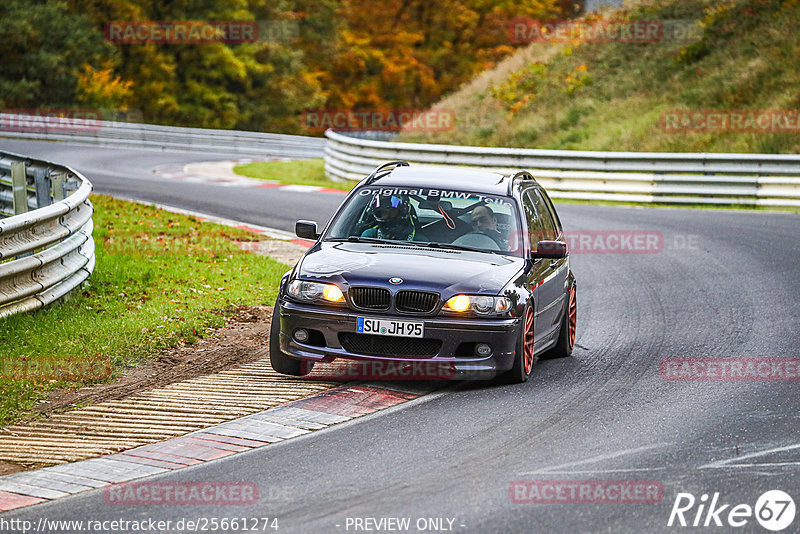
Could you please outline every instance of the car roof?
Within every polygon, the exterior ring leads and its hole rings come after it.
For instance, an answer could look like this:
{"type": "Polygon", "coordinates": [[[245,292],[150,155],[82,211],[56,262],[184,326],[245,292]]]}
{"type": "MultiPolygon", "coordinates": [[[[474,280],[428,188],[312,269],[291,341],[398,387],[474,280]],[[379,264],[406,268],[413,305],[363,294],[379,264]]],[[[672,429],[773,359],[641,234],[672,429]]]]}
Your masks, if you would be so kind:
{"type": "Polygon", "coordinates": [[[458,190],[474,191],[474,192],[506,196],[508,192],[508,177],[498,173],[467,168],[435,166],[407,166],[395,168],[387,175],[378,179],[370,185],[375,186],[396,186],[421,188],[426,187],[433,187],[458,190]]]}

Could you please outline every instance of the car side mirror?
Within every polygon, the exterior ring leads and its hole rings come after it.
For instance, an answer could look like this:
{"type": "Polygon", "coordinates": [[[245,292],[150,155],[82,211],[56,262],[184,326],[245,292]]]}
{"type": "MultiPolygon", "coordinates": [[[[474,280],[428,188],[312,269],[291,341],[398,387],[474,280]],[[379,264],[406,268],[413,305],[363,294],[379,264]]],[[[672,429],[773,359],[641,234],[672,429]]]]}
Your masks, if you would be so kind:
{"type": "Polygon", "coordinates": [[[295,227],[295,232],[297,237],[314,241],[318,240],[320,236],[317,232],[317,226],[316,222],[303,220],[297,220],[295,227]]]}
{"type": "Polygon", "coordinates": [[[565,242],[559,241],[539,241],[537,244],[537,248],[532,254],[533,259],[543,258],[558,259],[565,258],[567,254],[567,246],[565,242]]]}

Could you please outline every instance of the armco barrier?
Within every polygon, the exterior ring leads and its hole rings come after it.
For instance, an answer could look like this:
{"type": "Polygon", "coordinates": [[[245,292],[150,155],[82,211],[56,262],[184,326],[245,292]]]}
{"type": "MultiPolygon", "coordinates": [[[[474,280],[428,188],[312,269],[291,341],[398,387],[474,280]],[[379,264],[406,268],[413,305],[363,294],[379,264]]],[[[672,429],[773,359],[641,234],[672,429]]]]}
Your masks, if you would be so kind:
{"type": "Polygon", "coordinates": [[[67,167],[10,153],[0,152],[0,214],[0,236],[0,318],[41,307],[63,296],[86,280],[93,271],[95,260],[92,217],[93,207],[88,198],[93,186],[85,177],[67,167]]]}
{"type": "Polygon", "coordinates": [[[163,150],[209,152],[232,154],[251,157],[283,157],[297,159],[322,157],[325,139],[293,135],[227,130],[174,127],[124,122],[63,118],[0,113],[0,137],[7,137],[66,142],[123,148],[147,148],[163,150]]]}
{"type": "Polygon", "coordinates": [[[325,170],[329,177],[336,179],[361,179],[384,161],[405,160],[416,164],[469,166],[505,173],[528,168],[553,198],[659,203],[769,206],[776,207],[800,207],[800,155],[727,154],[604,152],[499,148],[388,142],[362,139],[329,131],[325,134],[328,140],[325,150],[325,170]]]}

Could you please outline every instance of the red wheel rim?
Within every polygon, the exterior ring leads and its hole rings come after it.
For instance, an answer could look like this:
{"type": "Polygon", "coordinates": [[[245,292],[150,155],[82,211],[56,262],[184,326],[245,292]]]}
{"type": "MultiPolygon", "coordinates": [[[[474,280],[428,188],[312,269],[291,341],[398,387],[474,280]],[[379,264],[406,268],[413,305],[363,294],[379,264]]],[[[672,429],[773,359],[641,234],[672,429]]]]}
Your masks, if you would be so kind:
{"type": "Polygon", "coordinates": [[[528,308],[526,312],[525,322],[524,345],[524,349],[523,353],[524,357],[524,366],[526,375],[530,374],[533,365],[534,357],[534,314],[532,308],[528,308]]]}
{"type": "Polygon", "coordinates": [[[576,336],[577,308],[576,299],[576,290],[574,285],[570,291],[569,297],[568,320],[568,327],[569,343],[570,349],[574,347],[576,336]]]}

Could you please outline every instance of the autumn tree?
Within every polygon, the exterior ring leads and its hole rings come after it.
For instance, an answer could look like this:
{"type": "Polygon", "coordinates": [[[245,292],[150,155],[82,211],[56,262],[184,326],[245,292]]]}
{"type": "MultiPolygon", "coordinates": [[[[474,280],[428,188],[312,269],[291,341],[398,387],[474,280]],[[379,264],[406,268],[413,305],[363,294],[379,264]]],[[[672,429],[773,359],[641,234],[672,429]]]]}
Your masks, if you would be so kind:
{"type": "Polygon", "coordinates": [[[0,5],[0,104],[4,107],[82,106],[141,110],[144,121],[163,124],[272,131],[303,132],[299,117],[306,108],[424,108],[512,51],[507,28],[509,19],[520,16],[545,17],[559,13],[558,0],[530,0],[521,3],[503,0],[250,0],[7,0],[0,5]],[[105,40],[104,27],[114,21],[256,21],[296,30],[243,43],[210,42],[199,44],[154,42],[127,44],[105,40]]]}
{"type": "Polygon", "coordinates": [[[103,40],[102,33],[95,29],[91,19],[79,11],[73,12],[61,2],[34,0],[6,0],[0,4],[0,105],[5,109],[56,107],[65,108],[75,106],[79,102],[78,74],[86,69],[101,69],[106,65],[113,65],[114,47],[103,40]]]}

